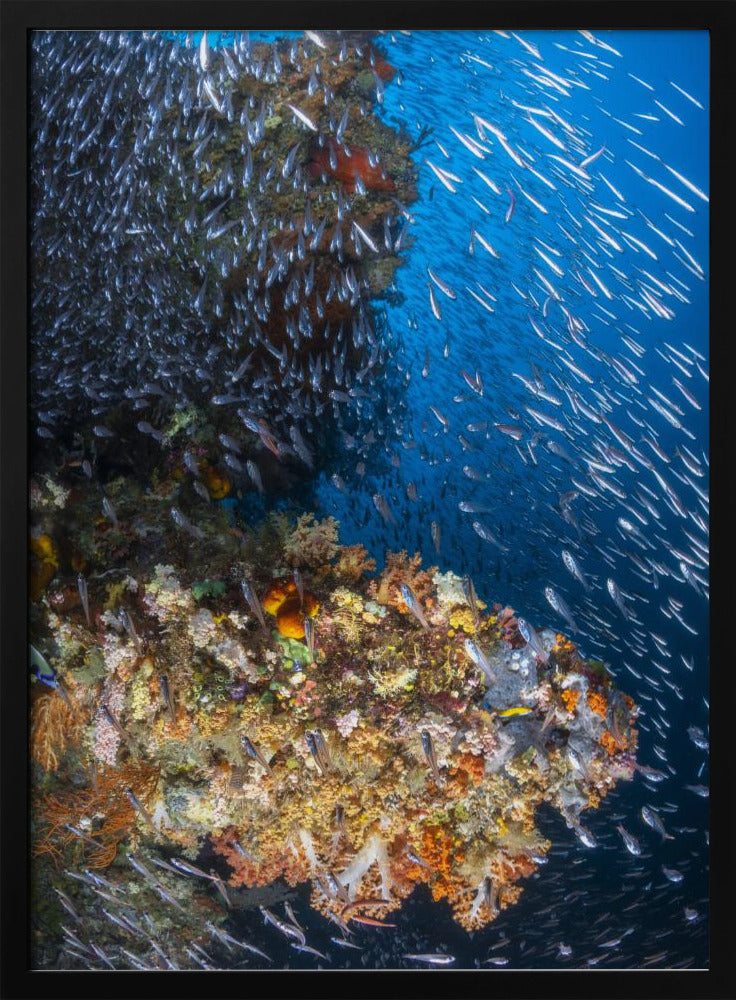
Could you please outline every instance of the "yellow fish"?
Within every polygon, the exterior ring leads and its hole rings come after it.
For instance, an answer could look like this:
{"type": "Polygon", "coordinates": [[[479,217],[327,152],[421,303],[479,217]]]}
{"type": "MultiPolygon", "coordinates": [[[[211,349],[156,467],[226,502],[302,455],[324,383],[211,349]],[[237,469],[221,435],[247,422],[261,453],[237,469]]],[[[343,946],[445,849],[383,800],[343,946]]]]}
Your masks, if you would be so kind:
{"type": "Polygon", "coordinates": [[[496,710],[495,714],[501,718],[507,718],[527,716],[534,712],[531,708],[520,706],[516,706],[501,710],[496,710]]]}

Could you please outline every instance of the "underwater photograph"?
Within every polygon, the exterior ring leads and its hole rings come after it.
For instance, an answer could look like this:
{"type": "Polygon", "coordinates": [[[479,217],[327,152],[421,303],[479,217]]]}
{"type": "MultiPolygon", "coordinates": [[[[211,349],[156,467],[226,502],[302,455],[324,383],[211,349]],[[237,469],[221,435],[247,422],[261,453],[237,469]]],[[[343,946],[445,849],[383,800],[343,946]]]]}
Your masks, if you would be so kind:
{"type": "Polygon", "coordinates": [[[31,940],[32,969],[77,971],[360,970],[698,970],[709,969],[709,35],[707,30],[216,30],[34,30],[29,33],[28,164],[29,225],[29,601],[31,940]]]}

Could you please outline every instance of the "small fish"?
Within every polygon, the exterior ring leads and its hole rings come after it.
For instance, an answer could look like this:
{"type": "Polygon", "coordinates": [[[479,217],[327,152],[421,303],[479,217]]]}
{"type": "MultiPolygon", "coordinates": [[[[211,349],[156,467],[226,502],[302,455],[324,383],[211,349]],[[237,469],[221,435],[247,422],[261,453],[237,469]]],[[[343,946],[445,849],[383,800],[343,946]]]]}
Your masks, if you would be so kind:
{"type": "Polygon", "coordinates": [[[247,755],[258,762],[265,770],[267,774],[271,774],[272,770],[271,766],[262,754],[253,744],[245,734],[240,734],[240,740],[241,744],[247,755]]]}
{"type": "Polygon", "coordinates": [[[431,870],[431,866],[425,861],[418,856],[415,851],[410,850],[406,850],[406,856],[410,862],[421,867],[425,869],[431,870]]]}
{"type": "Polygon", "coordinates": [[[574,832],[578,839],[586,846],[590,848],[597,848],[597,841],[593,834],[579,822],[575,822],[573,825],[574,832]]]}
{"type": "Polygon", "coordinates": [[[260,911],[264,917],[265,922],[270,924],[278,929],[285,936],[294,940],[301,946],[306,946],[306,941],[305,936],[301,930],[284,921],[281,920],[269,910],[264,907],[259,907],[260,911]]]}
{"type": "Polygon", "coordinates": [[[100,710],[105,719],[119,734],[126,742],[130,742],[130,737],[118,720],[105,703],[100,703],[100,710]]]}
{"type": "Polygon", "coordinates": [[[483,894],[486,907],[489,913],[494,916],[498,914],[499,910],[498,905],[498,887],[496,882],[487,875],[483,881],[483,894]]]}
{"type": "Polygon", "coordinates": [[[181,511],[177,507],[172,507],[170,511],[172,518],[177,526],[193,537],[201,540],[204,539],[204,532],[199,528],[191,523],[181,511]]]}
{"type": "Polygon", "coordinates": [[[305,739],[308,748],[319,769],[321,774],[325,774],[330,770],[331,764],[325,741],[319,730],[309,731],[305,731],[305,739]]]}
{"type": "Polygon", "coordinates": [[[263,632],[268,634],[268,631],[262,607],[254,589],[250,581],[244,578],[241,582],[241,590],[246,601],[252,612],[258,620],[260,626],[263,632]]]}
{"type": "Polygon", "coordinates": [[[511,220],[515,210],[516,202],[516,198],[512,191],[508,188],[506,188],[506,191],[509,196],[510,200],[508,208],[505,217],[504,221],[507,225],[511,220]]]}
{"type": "Polygon", "coordinates": [[[331,937],[330,940],[337,945],[341,947],[350,948],[357,950],[363,950],[362,947],[347,940],[345,938],[331,937]]]}
{"type": "Polygon", "coordinates": [[[563,548],[562,553],[563,563],[568,570],[582,585],[586,591],[590,591],[590,586],[585,577],[576,559],[569,550],[563,548]]]}
{"type": "Polygon", "coordinates": [[[483,651],[473,639],[466,638],[464,645],[466,652],[475,665],[480,667],[489,685],[495,684],[498,680],[497,676],[491,668],[489,661],[486,655],[483,651]]]}
{"type": "Polygon", "coordinates": [[[159,673],[158,677],[161,694],[167,706],[172,725],[176,727],[176,717],[175,706],[168,677],[166,673],[159,673]]]}
{"type": "Polygon", "coordinates": [[[608,578],[606,582],[607,589],[610,596],[625,619],[629,620],[633,617],[632,613],[625,603],[619,587],[613,579],[608,578]]]}
{"type": "Polygon", "coordinates": [[[361,915],[352,915],[350,918],[352,921],[373,927],[390,928],[395,928],[397,924],[389,923],[361,915]]]}
{"type": "Polygon", "coordinates": [[[211,496],[205,484],[199,480],[194,480],[193,487],[196,493],[207,503],[211,503],[211,496]]]}
{"type": "Polygon", "coordinates": [[[309,652],[310,662],[314,662],[315,650],[315,629],[313,620],[308,617],[304,617],[304,629],[306,642],[309,652]]]}
{"type": "Polygon", "coordinates": [[[648,766],[635,763],[634,768],[640,773],[653,782],[657,783],[666,779],[669,776],[664,772],[648,766]]]}
{"type": "Polygon", "coordinates": [[[317,132],[318,128],[310,118],[301,110],[288,102],[285,102],[287,106],[298,119],[313,132],[317,132]]]}
{"type": "Polygon", "coordinates": [[[202,36],[198,52],[199,56],[199,61],[202,72],[207,72],[210,62],[210,53],[208,41],[208,33],[206,29],[202,36]]]}
{"type": "Polygon", "coordinates": [[[299,598],[300,606],[303,606],[304,600],[304,588],[302,575],[298,568],[294,568],[292,576],[299,598]]]}
{"type": "Polygon", "coordinates": [[[545,597],[554,610],[558,612],[565,620],[573,632],[577,632],[578,628],[567,605],[562,597],[550,586],[544,589],[545,597]]]}
{"type": "Polygon", "coordinates": [[[400,586],[401,595],[409,610],[425,630],[429,630],[429,625],[424,615],[423,611],[410,586],[405,583],[401,583],[400,586]]]}
{"type": "Polygon", "coordinates": [[[373,495],[373,502],[376,509],[386,523],[397,524],[396,519],[389,507],[385,498],[380,492],[373,495]]]}
{"type": "Polygon", "coordinates": [[[265,490],[259,468],[250,458],[246,463],[247,472],[250,478],[260,495],[265,495],[265,490]]]}
{"type": "Polygon", "coordinates": [[[259,862],[255,855],[245,849],[237,838],[233,838],[231,841],[233,847],[240,855],[254,864],[258,864],[259,862]]]}
{"type": "Polygon", "coordinates": [[[507,719],[521,717],[525,717],[533,714],[533,709],[525,706],[515,706],[504,709],[494,709],[494,714],[503,719],[507,719]]]}
{"type": "Polygon", "coordinates": [[[323,959],[326,961],[331,961],[326,955],[314,948],[305,944],[301,944],[294,942],[290,942],[291,947],[300,952],[310,954],[323,959]]]}
{"type": "Polygon", "coordinates": [[[616,828],[623,840],[627,850],[634,856],[640,856],[642,852],[641,847],[637,840],[619,823],[616,828]]]}
{"type": "Polygon", "coordinates": [[[494,423],[494,427],[503,433],[518,441],[522,438],[523,434],[522,428],[502,423],[494,423]]]}
{"type": "Polygon", "coordinates": [[[694,726],[690,726],[687,730],[687,734],[696,747],[703,750],[709,750],[709,741],[701,728],[694,726]]]}
{"type": "Polygon", "coordinates": [[[534,628],[530,625],[522,618],[517,618],[517,625],[519,632],[541,662],[546,663],[549,659],[549,654],[544,647],[540,637],[534,628]]]}
{"type": "Polygon", "coordinates": [[[186,860],[172,857],[170,860],[171,865],[180,872],[196,877],[204,878],[211,881],[215,881],[214,877],[186,860]]]}
{"type": "Polygon", "coordinates": [[[432,521],[430,527],[432,540],[438,557],[441,553],[441,530],[439,525],[436,521],[432,521]]]}
{"type": "Polygon", "coordinates": [[[114,508],[109,499],[105,495],[102,502],[102,509],[104,514],[111,522],[115,528],[119,528],[119,522],[114,508]]]}
{"type": "Polygon", "coordinates": [[[54,886],[54,890],[57,894],[63,907],[75,921],[80,922],[82,920],[67,895],[61,890],[54,886]]]}
{"type": "Polygon", "coordinates": [[[124,608],[120,608],[118,615],[119,620],[126,632],[133,642],[137,650],[140,650],[141,646],[141,641],[138,636],[131,617],[128,611],[124,608]]]}
{"type": "Polygon", "coordinates": [[[642,820],[662,837],[662,841],[675,839],[672,835],[668,834],[658,813],[645,804],[641,809],[640,813],[642,820]]]}
{"type": "Polygon", "coordinates": [[[684,877],[682,873],[676,870],[672,869],[662,866],[662,871],[665,876],[670,882],[675,883],[679,883],[683,881],[684,877]]]}
{"type": "Polygon", "coordinates": [[[301,930],[303,930],[296,917],[290,903],[286,900],[284,904],[284,908],[290,921],[298,928],[301,930]]]}
{"type": "Polygon", "coordinates": [[[125,793],[131,804],[135,809],[151,827],[155,826],[151,815],[138,799],[131,789],[126,789],[125,793]]]}
{"type": "Polygon", "coordinates": [[[437,287],[449,298],[453,300],[457,298],[456,293],[427,266],[427,270],[430,278],[437,287]]]}
{"type": "Polygon", "coordinates": [[[696,785],[688,785],[682,786],[686,789],[689,790],[700,797],[705,798],[709,798],[709,788],[701,784],[696,785]]]}
{"type": "Polygon", "coordinates": [[[472,613],[476,627],[479,625],[479,615],[477,603],[477,597],[472,579],[467,575],[462,578],[463,593],[472,613]]]}
{"type": "Polygon", "coordinates": [[[474,521],[472,524],[474,531],[484,540],[492,544],[498,548],[505,554],[509,551],[508,547],[504,545],[500,542],[486,525],[478,521],[474,521]]]}
{"type": "Polygon", "coordinates": [[[85,578],[81,572],[78,574],[77,581],[78,589],[87,624],[89,626],[91,626],[87,584],[85,578]]]}
{"type": "Polygon", "coordinates": [[[401,956],[407,960],[415,961],[431,965],[444,966],[452,964],[456,960],[454,956],[442,953],[412,953],[401,956]]]}
{"type": "Polygon", "coordinates": [[[428,730],[421,730],[421,743],[434,780],[437,785],[441,786],[443,782],[442,776],[438,766],[433,740],[431,734],[428,730]]]}

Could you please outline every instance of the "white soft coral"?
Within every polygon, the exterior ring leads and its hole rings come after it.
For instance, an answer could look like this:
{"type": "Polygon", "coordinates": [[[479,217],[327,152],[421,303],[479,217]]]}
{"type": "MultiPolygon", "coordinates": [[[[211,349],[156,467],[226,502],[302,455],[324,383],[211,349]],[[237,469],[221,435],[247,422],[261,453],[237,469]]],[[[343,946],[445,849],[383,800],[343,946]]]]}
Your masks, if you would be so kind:
{"type": "Polygon", "coordinates": [[[392,884],[388,854],[384,842],[378,834],[373,834],[340,876],[340,882],[347,887],[350,898],[355,899],[358,894],[360,884],[367,871],[376,863],[380,872],[381,882],[381,891],[383,899],[389,899],[392,884]]]}

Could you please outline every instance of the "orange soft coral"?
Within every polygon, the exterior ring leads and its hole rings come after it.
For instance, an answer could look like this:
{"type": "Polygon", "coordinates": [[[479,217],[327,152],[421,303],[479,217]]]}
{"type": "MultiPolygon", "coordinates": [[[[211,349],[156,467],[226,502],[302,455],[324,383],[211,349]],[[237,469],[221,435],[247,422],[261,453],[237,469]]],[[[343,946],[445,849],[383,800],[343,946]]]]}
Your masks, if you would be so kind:
{"type": "Polygon", "coordinates": [[[606,731],[599,737],[599,742],[604,748],[610,756],[612,756],[623,749],[623,745],[618,743],[614,736],[610,732],[606,731]]]}
{"type": "Polygon", "coordinates": [[[376,561],[369,557],[367,549],[361,544],[349,546],[341,546],[339,550],[338,559],[334,569],[336,575],[351,584],[356,584],[365,573],[376,571],[376,561]]]}
{"type": "Polygon", "coordinates": [[[386,174],[380,164],[374,166],[370,163],[367,150],[360,147],[351,147],[351,156],[347,156],[343,149],[334,139],[328,138],[324,146],[320,147],[315,144],[312,149],[308,169],[314,176],[325,175],[337,179],[347,192],[353,193],[359,176],[362,180],[364,187],[369,190],[393,191],[395,187],[393,180],[386,174]]]}
{"type": "Polygon", "coordinates": [[[213,466],[206,459],[202,459],[198,464],[199,469],[202,480],[208,491],[212,499],[218,500],[227,497],[231,490],[232,486],[228,477],[213,466]]]}
{"type": "Polygon", "coordinates": [[[572,713],[574,712],[580,697],[580,690],[569,688],[562,691],[561,696],[562,699],[568,712],[572,713]]]}
{"type": "Polygon", "coordinates": [[[423,604],[434,593],[433,575],[438,572],[438,568],[434,566],[421,571],[421,556],[418,551],[410,558],[405,549],[398,552],[386,552],[386,566],[378,579],[371,582],[369,591],[378,603],[393,606],[405,611],[407,610],[399,588],[402,583],[408,584],[419,602],[423,604]]]}
{"type": "Polygon", "coordinates": [[[231,826],[225,829],[221,835],[210,837],[214,852],[224,857],[232,869],[228,882],[231,886],[249,888],[268,885],[280,878],[284,878],[291,887],[307,880],[309,876],[309,866],[302,851],[284,850],[281,845],[275,844],[254,848],[245,835],[241,835],[237,829],[231,826]],[[242,852],[244,846],[247,853],[242,852]]]}
{"type": "Polygon", "coordinates": [[[106,868],[115,858],[118,844],[126,838],[136,823],[138,813],[126,794],[129,789],[145,807],[156,788],[159,778],[158,768],[142,761],[132,761],[121,767],[98,768],[92,777],[89,785],[79,788],[72,788],[57,795],[45,796],[38,801],[38,817],[44,832],[34,845],[34,854],[50,854],[57,864],[62,863],[65,849],[73,842],[80,843],[87,863],[90,868],[106,868]],[[87,839],[83,839],[71,831],[70,826],[83,827],[87,825],[87,839]]]}
{"type": "Polygon", "coordinates": [[[456,867],[465,860],[465,854],[461,847],[462,841],[440,826],[429,824],[423,829],[420,855],[433,872],[430,882],[433,898],[437,900],[449,896],[457,881],[456,867]]]}
{"type": "Polygon", "coordinates": [[[589,691],[586,698],[590,710],[604,720],[606,719],[608,707],[608,702],[604,695],[598,692],[593,691],[589,691]]]}
{"type": "Polygon", "coordinates": [[[305,590],[303,594],[303,601],[300,601],[294,579],[287,577],[282,577],[275,580],[262,600],[262,606],[268,613],[277,616],[277,628],[282,636],[295,639],[301,639],[305,636],[304,623],[305,617],[314,617],[319,609],[319,604],[312,593],[305,590]]]}
{"type": "Polygon", "coordinates": [[[30,745],[32,758],[47,771],[56,771],[68,745],[77,744],[81,736],[83,720],[79,712],[74,710],[58,692],[45,692],[33,700],[31,711],[31,722],[30,745]]]}

